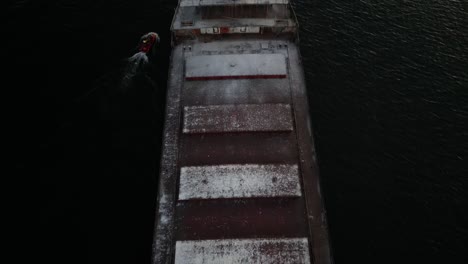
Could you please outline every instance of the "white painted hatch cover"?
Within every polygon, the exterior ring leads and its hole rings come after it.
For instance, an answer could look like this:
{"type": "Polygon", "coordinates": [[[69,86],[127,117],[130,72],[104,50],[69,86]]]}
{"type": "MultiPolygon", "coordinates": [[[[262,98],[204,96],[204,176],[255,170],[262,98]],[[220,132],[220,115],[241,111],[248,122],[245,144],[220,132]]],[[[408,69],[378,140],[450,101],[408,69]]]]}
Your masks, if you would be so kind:
{"type": "Polygon", "coordinates": [[[276,164],[233,164],[231,165],[201,166],[181,167],[179,189],[179,200],[204,199],[231,198],[273,197],[301,197],[301,187],[299,181],[298,165],[276,164]]]}
{"type": "Polygon", "coordinates": [[[187,58],[186,61],[185,76],[187,80],[200,80],[221,79],[244,78],[285,78],[287,75],[286,60],[284,54],[229,54],[225,55],[206,55],[192,56],[187,58]]]}
{"type": "Polygon", "coordinates": [[[241,104],[239,105],[221,105],[199,106],[188,106],[184,107],[183,127],[183,133],[189,134],[196,133],[218,133],[241,132],[285,132],[293,130],[292,111],[289,104],[241,104]]]}
{"type": "Polygon", "coordinates": [[[243,263],[255,264],[311,264],[307,238],[272,238],[270,239],[229,239],[211,240],[189,241],[176,241],[175,264],[245,264],[243,263]]]}

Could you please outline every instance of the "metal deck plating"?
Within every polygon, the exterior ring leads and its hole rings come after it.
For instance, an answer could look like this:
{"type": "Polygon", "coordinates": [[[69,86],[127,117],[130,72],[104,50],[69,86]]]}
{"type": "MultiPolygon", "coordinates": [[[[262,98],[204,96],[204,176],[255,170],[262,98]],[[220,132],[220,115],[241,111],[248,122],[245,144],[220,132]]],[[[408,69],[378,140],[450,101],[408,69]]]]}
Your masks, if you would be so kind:
{"type": "Polygon", "coordinates": [[[172,28],[173,42],[169,81],[155,233],[153,263],[333,263],[330,250],[325,211],[323,207],[309,115],[304,76],[296,40],[297,25],[287,1],[239,0],[181,0],[176,11],[172,28]],[[265,18],[248,18],[252,8],[258,8],[267,14],[265,18]],[[218,16],[226,13],[238,14],[227,22],[218,16]],[[262,19],[271,20],[276,23],[260,23],[262,19]]]}

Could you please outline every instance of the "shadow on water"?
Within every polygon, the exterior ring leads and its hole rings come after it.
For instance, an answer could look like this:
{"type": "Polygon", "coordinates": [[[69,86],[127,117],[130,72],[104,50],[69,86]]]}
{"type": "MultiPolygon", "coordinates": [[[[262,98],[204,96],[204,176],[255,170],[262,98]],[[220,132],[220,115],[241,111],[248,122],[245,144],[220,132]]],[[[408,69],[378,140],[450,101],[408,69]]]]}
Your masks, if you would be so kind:
{"type": "Polygon", "coordinates": [[[141,71],[141,64],[147,64],[147,58],[138,54],[129,59],[123,69],[117,68],[115,72],[107,72],[94,83],[97,89],[68,108],[68,116],[59,127],[47,147],[52,163],[42,168],[43,181],[50,196],[42,213],[44,223],[47,227],[43,229],[44,233],[50,240],[50,248],[43,252],[55,257],[75,255],[81,263],[148,263],[152,241],[152,229],[154,217],[155,195],[163,114],[165,82],[154,80],[141,71]],[[82,250],[80,254],[73,254],[78,249],[82,250]]]}
{"type": "Polygon", "coordinates": [[[12,61],[10,78],[15,84],[15,106],[12,110],[15,114],[15,167],[29,176],[20,180],[27,182],[25,193],[28,202],[20,208],[33,208],[39,211],[27,212],[25,230],[27,239],[21,243],[32,261],[55,263],[150,263],[161,135],[170,44],[169,28],[175,3],[168,1],[139,2],[115,1],[108,3],[101,1],[32,1],[11,7],[8,25],[2,29],[7,36],[12,61]],[[159,32],[161,43],[147,73],[141,74],[140,67],[147,62],[145,57],[132,51],[140,37],[150,31],[159,32]]]}
{"type": "MultiPolygon", "coordinates": [[[[71,119],[61,125],[57,137],[57,147],[62,149],[67,156],[62,159],[64,164],[57,164],[57,176],[67,170],[67,179],[62,182],[51,205],[51,211],[61,207],[65,210],[77,210],[62,218],[49,218],[52,230],[65,223],[54,222],[59,219],[69,224],[70,218],[76,229],[60,234],[68,237],[62,238],[68,240],[73,233],[79,237],[77,248],[83,248],[86,254],[80,255],[87,258],[87,263],[105,263],[109,262],[126,263],[148,263],[150,256],[155,208],[158,168],[166,78],[159,76],[159,71],[167,72],[166,66],[151,65],[155,62],[149,62],[146,54],[136,53],[113,71],[107,72],[95,82],[96,90],[79,101],[70,111],[71,119]],[[68,197],[70,189],[78,197],[68,197]]],[[[158,59],[167,59],[159,55],[158,59]]]]}

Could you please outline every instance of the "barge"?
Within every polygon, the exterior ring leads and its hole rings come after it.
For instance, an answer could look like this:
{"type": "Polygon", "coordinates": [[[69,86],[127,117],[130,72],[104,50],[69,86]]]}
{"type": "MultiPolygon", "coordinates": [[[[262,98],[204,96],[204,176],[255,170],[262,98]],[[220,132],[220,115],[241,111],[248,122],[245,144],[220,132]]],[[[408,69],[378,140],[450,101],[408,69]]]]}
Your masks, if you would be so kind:
{"type": "Polygon", "coordinates": [[[171,27],[172,51],[170,64],[160,172],[152,262],[156,264],[214,263],[311,263],[324,264],[333,263],[331,252],[325,211],[320,191],[319,174],[313,140],[305,82],[298,43],[298,23],[289,0],[179,0],[171,27]]]}

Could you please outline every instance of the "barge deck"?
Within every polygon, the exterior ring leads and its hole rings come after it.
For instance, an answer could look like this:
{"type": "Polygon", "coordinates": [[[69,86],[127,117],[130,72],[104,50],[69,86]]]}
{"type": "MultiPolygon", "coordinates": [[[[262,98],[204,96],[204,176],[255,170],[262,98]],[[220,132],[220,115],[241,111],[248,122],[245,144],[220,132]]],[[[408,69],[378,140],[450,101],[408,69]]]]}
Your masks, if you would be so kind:
{"type": "Polygon", "coordinates": [[[153,250],[153,263],[321,263],[333,263],[329,243],[326,215],[321,196],[318,170],[312,135],[304,76],[297,41],[297,23],[287,0],[266,1],[260,0],[180,0],[172,26],[173,46],[169,76],[166,113],[153,250]],[[260,19],[246,19],[241,10],[249,14],[253,13],[252,8],[265,10],[266,17],[280,22],[273,25],[260,19]],[[225,24],[226,13],[241,15],[240,20],[232,18],[225,24]],[[195,19],[205,21],[199,24],[195,19]],[[222,14],[223,19],[216,20],[222,14]]]}

